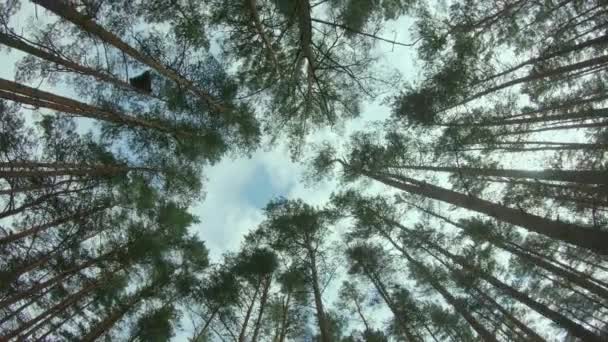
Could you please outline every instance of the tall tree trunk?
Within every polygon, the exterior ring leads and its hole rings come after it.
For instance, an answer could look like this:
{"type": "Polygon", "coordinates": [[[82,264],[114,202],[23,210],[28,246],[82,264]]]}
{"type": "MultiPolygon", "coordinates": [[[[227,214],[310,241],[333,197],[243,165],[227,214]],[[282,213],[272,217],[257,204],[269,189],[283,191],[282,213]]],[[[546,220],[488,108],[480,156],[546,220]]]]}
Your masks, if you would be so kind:
{"type": "Polygon", "coordinates": [[[377,274],[372,273],[370,270],[366,270],[366,274],[394,316],[399,325],[398,329],[404,334],[408,342],[418,341],[419,339],[415,337],[407,325],[407,318],[395,307],[394,303],[391,298],[386,287],[377,274]]]}
{"type": "Polygon", "coordinates": [[[72,183],[77,183],[77,180],[73,179],[69,179],[65,180],[59,181],[58,182],[50,184],[39,185],[33,186],[26,186],[4,190],[0,190],[0,195],[12,195],[20,193],[24,193],[32,191],[37,191],[51,189],[56,188],[60,186],[72,183]]]}
{"type": "Polygon", "coordinates": [[[531,298],[526,294],[519,291],[482,270],[469,264],[465,259],[460,256],[455,255],[438,245],[427,240],[426,243],[439,252],[449,258],[469,272],[477,275],[516,300],[536,311],[567,331],[574,336],[580,338],[584,341],[595,342],[599,342],[603,340],[600,336],[594,334],[575,322],[564,316],[558,312],[551,309],[547,306],[531,298]]]}
{"type": "Polygon", "coordinates": [[[261,287],[262,285],[262,281],[261,278],[259,282],[257,285],[252,299],[251,300],[250,304],[248,306],[246,314],[239,334],[238,341],[239,342],[244,342],[246,337],[246,332],[250,317],[254,306],[261,287]]]}
{"type": "Polygon", "coordinates": [[[275,72],[279,72],[280,69],[278,59],[275,52],[271,42],[267,35],[261,22],[257,8],[257,0],[246,0],[246,3],[257,34],[259,35],[274,66],[275,72]]]}
{"type": "MultiPolygon", "coordinates": [[[[556,275],[597,295],[601,298],[608,298],[608,289],[594,283],[585,278],[582,274],[573,272],[553,264],[539,257],[526,252],[521,247],[516,248],[514,244],[503,241],[499,238],[484,234],[483,238],[494,245],[536,266],[556,275]]],[[[468,233],[469,229],[465,226],[453,221],[446,217],[427,209],[422,208],[414,204],[411,204],[420,210],[444,221],[455,227],[463,230],[468,233]]],[[[391,224],[397,225],[401,228],[406,228],[396,221],[391,221],[391,224]]]]}
{"type": "Polygon", "coordinates": [[[14,215],[21,213],[30,208],[34,207],[43,203],[50,199],[57,197],[61,195],[64,195],[72,193],[77,193],[84,190],[90,189],[90,187],[88,188],[69,190],[64,190],[52,193],[42,195],[31,201],[24,204],[19,207],[12,209],[7,210],[1,213],[0,214],[0,219],[2,219],[14,215]]]}
{"type": "Polygon", "coordinates": [[[97,207],[90,210],[77,212],[77,213],[59,218],[47,223],[31,227],[22,231],[7,236],[0,239],[0,246],[7,244],[12,242],[38,233],[50,228],[69,222],[73,220],[81,220],[85,218],[89,217],[94,214],[105,210],[111,207],[110,205],[104,205],[106,206],[97,207]]]}
{"type": "Polygon", "coordinates": [[[21,51],[52,63],[62,66],[79,74],[91,76],[101,81],[109,83],[123,89],[136,92],[149,98],[150,94],[145,91],[135,87],[111,74],[85,66],[79,64],[61,57],[59,54],[47,51],[30,44],[24,40],[12,35],[6,33],[0,32],[0,43],[7,46],[21,51]]]}
{"type": "Polygon", "coordinates": [[[54,324],[50,329],[37,339],[36,338],[36,342],[43,342],[50,341],[46,338],[52,334],[59,328],[78,314],[78,312],[83,310],[94,303],[95,303],[95,300],[91,300],[86,304],[82,306],[69,315],[67,317],[57,324],[54,324]]]}
{"type": "Polygon", "coordinates": [[[490,87],[467,98],[454,105],[452,105],[440,111],[441,112],[467,103],[480,98],[491,93],[519,84],[538,80],[577,70],[608,63],[608,56],[599,56],[579,62],[551,69],[529,74],[529,75],[508,81],[493,87],[490,87]]]}
{"type": "Polygon", "coordinates": [[[0,320],[0,326],[9,321],[20,313],[27,308],[32,305],[45,295],[47,294],[55,288],[53,287],[49,287],[42,292],[33,296],[33,297],[28,298],[29,300],[28,301],[9,313],[8,313],[1,319],[0,320]]]}
{"type": "Polygon", "coordinates": [[[500,313],[514,324],[519,329],[526,335],[529,341],[540,342],[547,341],[539,335],[533,330],[514,316],[513,314],[506,309],[499,303],[495,299],[488,295],[483,291],[478,288],[475,288],[475,291],[485,300],[491,303],[500,313]]]}
{"type": "Polygon", "coordinates": [[[103,41],[111,45],[140,62],[147,65],[155,70],[162,75],[194,93],[217,112],[221,113],[227,110],[220,104],[207,92],[197,87],[194,83],[168,68],[156,60],[142,53],[96,23],[80,13],[64,0],[32,0],[32,2],[41,6],[77,26],[84,31],[99,37],[103,41]]]}
{"type": "Polygon", "coordinates": [[[406,177],[400,177],[399,182],[384,175],[377,175],[361,170],[360,173],[385,184],[410,193],[420,195],[455,205],[459,207],[482,213],[511,224],[525,228],[530,231],[547,236],[547,237],[589,249],[603,255],[608,255],[608,232],[553,220],[526,213],[520,210],[514,209],[470,195],[466,195],[427,183],[420,182],[406,177]],[[401,179],[410,183],[402,183],[401,179]]]}
{"type": "Polygon", "coordinates": [[[429,284],[445,299],[447,303],[453,307],[456,312],[462,316],[477,333],[482,340],[486,342],[498,342],[495,336],[486,329],[480,322],[475,319],[462,302],[450,294],[433,276],[425,266],[411,257],[403,248],[399,247],[400,251],[409,262],[424,275],[429,284]]]}
{"type": "Polygon", "coordinates": [[[286,297],[283,309],[282,314],[281,324],[279,337],[277,342],[284,342],[286,338],[288,326],[290,325],[289,312],[289,308],[291,297],[291,293],[288,293],[286,297]]]}
{"type": "Polygon", "coordinates": [[[553,51],[549,50],[542,53],[537,57],[534,57],[527,60],[505,70],[499,73],[493,75],[480,81],[481,82],[485,82],[499,77],[504,76],[521,68],[525,66],[534,64],[545,61],[552,58],[557,57],[562,55],[589,47],[595,45],[602,45],[608,43],[608,35],[604,34],[592,39],[587,40],[576,44],[563,47],[553,51]]]}
{"type": "Polygon", "coordinates": [[[38,315],[34,318],[21,325],[20,327],[0,337],[0,340],[5,340],[7,341],[15,337],[33,327],[34,325],[50,316],[54,316],[63,311],[67,308],[85,297],[88,293],[101,285],[101,281],[98,280],[84,287],[76,293],[69,296],[57,304],[46,310],[38,315]]]}
{"type": "Polygon", "coordinates": [[[173,129],[155,121],[143,119],[108,109],[104,109],[37,89],[26,86],[15,82],[0,78],[0,98],[35,106],[73,114],[79,116],[112,123],[134,127],[156,130],[164,133],[188,135],[187,133],[177,132],[173,129]]]}
{"type": "Polygon", "coordinates": [[[133,295],[125,302],[119,303],[119,307],[112,312],[101,321],[93,327],[90,330],[85,336],[81,337],[80,341],[87,342],[93,342],[102,336],[107,332],[142,300],[145,296],[155,285],[153,284],[139,291],[133,295]]]}
{"type": "Polygon", "coordinates": [[[319,282],[316,257],[313,248],[309,246],[308,251],[308,255],[310,264],[310,268],[313,291],[317,316],[320,332],[321,338],[321,342],[331,342],[331,338],[329,326],[324,309],[320,287],[319,282]]]}
{"type": "Polygon", "coordinates": [[[596,109],[591,109],[575,113],[571,113],[537,116],[525,118],[511,119],[497,121],[493,120],[487,122],[473,123],[454,123],[438,124],[438,126],[445,127],[485,127],[502,126],[517,125],[541,123],[557,121],[577,120],[594,119],[604,118],[608,117],[608,109],[604,108],[600,108],[596,109]]]}
{"type": "Polygon", "coordinates": [[[210,324],[213,320],[215,316],[218,312],[220,310],[221,306],[216,306],[218,307],[214,308],[212,312],[199,332],[194,336],[193,341],[197,341],[203,337],[206,331],[210,324]]]}
{"type": "Polygon", "coordinates": [[[578,129],[585,128],[600,128],[608,126],[608,121],[598,121],[600,122],[588,123],[584,123],[568,125],[551,126],[542,128],[522,130],[517,131],[496,133],[495,136],[509,136],[536,133],[551,131],[562,130],[578,129]]]}
{"type": "Polygon", "coordinates": [[[263,315],[265,309],[272,280],[272,273],[266,277],[264,282],[264,286],[262,294],[260,300],[258,315],[255,325],[254,332],[251,339],[252,342],[258,340],[258,337],[261,326],[263,315]]]}
{"type": "Polygon", "coordinates": [[[417,170],[440,172],[446,172],[465,175],[475,176],[498,177],[505,177],[517,179],[539,179],[543,180],[569,182],[581,184],[608,184],[608,171],[589,171],[583,170],[579,171],[565,170],[554,170],[548,169],[540,171],[531,170],[509,169],[476,168],[472,167],[452,167],[430,166],[405,165],[395,167],[400,169],[417,170]]]}
{"type": "Polygon", "coordinates": [[[111,256],[119,252],[116,250],[85,262],[60,273],[54,277],[46,281],[34,285],[28,289],[17,293],[10,297],[0,301],[0,307],[7,307],[22,299],[24,299],[42,290],[55,285],[74,274],[82,270],[106,260],[111,256]]]}
{"type": "Polygon", "coordinates": [[[118,176],[130,172],[141,172],[156,173],[161,171],[158,169],[147,167],[122,165],[102,164],[91,165],[71,163],[39,163],[27,161],[28,162],[14,162],[0,163],[0,177],[7,178],[45,177],[68,176],[78,176],[105,177],[118,176]]]}

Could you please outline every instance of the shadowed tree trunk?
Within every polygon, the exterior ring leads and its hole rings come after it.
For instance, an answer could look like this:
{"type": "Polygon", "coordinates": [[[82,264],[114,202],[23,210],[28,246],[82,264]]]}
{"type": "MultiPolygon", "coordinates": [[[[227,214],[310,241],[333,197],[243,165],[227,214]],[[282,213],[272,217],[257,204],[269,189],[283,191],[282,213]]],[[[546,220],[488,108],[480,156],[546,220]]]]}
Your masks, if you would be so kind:
{"type": "Polygon", "coordinates": [[[154,69],[159,73],[183,87],[193,92],[217,112],[225,112],[227,109],[220,104],[207,92],[197,87],[194,83],[175,72],[154,59],[142,53],[125,42],[115,35],[80,13],[76,10],[67,2],[63,0],[32,0],[32,2],[41,6],[77,26],[84,31],[94,35],[140,62],[154,69]]]}

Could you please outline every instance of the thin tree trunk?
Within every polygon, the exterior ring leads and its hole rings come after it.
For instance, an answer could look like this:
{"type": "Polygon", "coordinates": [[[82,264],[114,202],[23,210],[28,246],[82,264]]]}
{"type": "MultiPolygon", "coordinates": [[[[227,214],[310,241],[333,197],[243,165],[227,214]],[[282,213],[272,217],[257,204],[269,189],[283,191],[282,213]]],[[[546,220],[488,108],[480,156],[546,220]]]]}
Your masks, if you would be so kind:
{"type": "Polygon", "coordinates": [[[206,321],[204,325],[201,329],[199,333],[194,336],[193,341],[197,341],[203,337],[207,329],[215,316],[218,312],[221,307],[219,306],[217,306],[213,311],[209,317],[206,321]]]}
{"type": "Polygon", "coordinates": [[[272,273],[266,277],[262,294],[260,300],[258,316],[256,321],[254,331],[252,336],[251,341],[258,341],[258,337],[261,326],[263,315],[267,301],[271,283],[272,281],[272,273]]]}
{"type": "Polygon", "coordinates": [[[45,339],[51,334],[55,332],[56,330],[62,326],[68,321],[78,314],[78,312],[83,310],[94,303],[95,303],[95,300],[91,300],[90,302],[84,305],[77,310],[74,310],[74,312],[57,324],[53,325],[51,329],[50,329],[44,334],[37,339],[36,338],[36,342],[44,342],[49,340],[45,339]]]}
{"type": "Polygon", "coordinates": [[[283,312],[282,316],[281,327],[278,342],[284,342],[286,338],[288,325],[290,324],[289,319],[289,308],[291,297],[291,293],[288,293],[284,304],[283,312]]]}
{"type": "Polygon", "coordinates": [[[475,291],[485,300],[489,302],[504,316],[509,320],[514,323],[517,328],[519,329],[528,337],[529,341],[542,342],[547,341],[539,335],[533,330],[514,316],[506,309],[493,298],[478,288],[475,288],[475,291]]]}
{"type": "MultiPolygon", "coordinates": [[[[495,237],[487,237],[484,235],[485,240],[502,249],[536,266],[552,273],[597,295],[602,298],[608,298],[608,290],[596,284],[591,282],[580,275],[555,265],[537,256],[525,252],[521,247],[517,248],[495,237]]],[[[468,233],[469,229],[465,226],[453,221],[446,217],[429,210],[413,205],[419,209],[450,224],[455,227],[463,230],[468,233]]],[[[397,222],[391,220],[390,223],[398,226],[402,228],[406,228],[397,222]]]]}
{"type": "Polygon", "coordinates": [[[137,127],[155,130],[165,133],[174,134],[184,134],[157,122],[143,119],[107,109],[103,109],[74,100],[20,84],[15,82],[0,78],[0,98],[31,105],[38,107],[49,108],[57,111],[71,113],[77,116],[85,117],[131,127],[137,127]]]}
{"type": "Polygon", "coordinates": [[[216,111],[222,113],[227,109],[220,104],[207,92],[197,87],[194,83],[168,68],[156,60],[142,53],[96,23],[80,13],[64,0],[32,0],[32,2],[41,6],[77,26],[81,29],[100,38],[103,41],[115,47],[140,62],[149,66],[167,78],[172,80],[179,85],[193,92],[216,111]]]}
{"type": "Polygon", "coordinates": [[[386,287],[376,274],[371,273],[369,270],[366,270],[366,274],[394,316],[399,325],[398,329],[404,334],[408,342],[413,342],[418,340],[412,333],[408,327],[406,323],[406,317],[403,317],[403,313],[399,312],[395,307],[394,303],[390,297],[386,287]]]}
{"type": "Polygon", "coordinates": [[[5,315],[0,321],[0,326],[7,322],[11,319],[16,316],[21,312],[33,304],[39,299],[53,290],[54,287],[49,287],[42,292],[28,299],[30,300],[16,309],[5,315]]]}
{"type": "Polygon", "coordinates": [[[85,189],[65,190],[53,193],[42,195],[30,202],[24,204],[17,208],[4,211],[4,212],[0,213],[0,219],[2,219],[14,215],[21,213],[27,209],[31,208],[43,203],[48,200],[52,198],[71,193],[75,193],[79,192],[83,190],[87,190],[89,188],[83,188],[85,189]]]}
{"type": "Polygon", "coordinates": [[[426,241],[431,247],[448,257],[468,271],[472,272],[513,298],[524,304],[552,321],[559,326],[563,328],[576,337],[578,337],[585,341],[596,342],[601,342],[602,340],[599,336],[593,333],[566,317],[543,304],[534,300],[524,293],[519,291],[482,270],[468,264],[462,257],[455,255],[436,244],[429,241],[426,241]]]}
{"type": "Polygon", "coordinates": [[[50,316],[53,316],[69,307],[83,298],[89,292],[93,290],[101,285],[101,281],[96,281],[84,287],[76,293],[72,295],[70,295],[59,303],[53,306],[40,314],[34,318],[23,324],[15,330],[9,332],[1,337],[0,336],[0,340],[5,340],[7,341],[15,337],[33,327],[34,325],[50,316]]]}
{"type": "Polygon", "coordinates": [[[534,64],[575,51],[583,49],[598,44],[604,44],[608,43],[608,35],[601,35],[601,36],[570,46],[566,46],[552,52],[548,49],[546,52],[542,53],[537,57],[531,58],[501,72],[493,75],[480,81],[481,82],[485,82],[499,77],[504,76],[521,68],[528,65],[534,64]]]}
{"type": "Polygon", "coordinates": [[[346,25],[334,22],[329,22],[321,19],[315,18],[311,18],[311,21],[338,28],[342,29],[349,32],[364,36],[378,40],[386,42],[391,44],[400,46],[409,47],[414,46],[420,39],[412,43],[404,43],[392,40],[368,33],[357,30],[346,25]]]}
{"type": "Polygon", "coordinates": [[[24,299],[34,294],[39,291],[55,285],[76,273],[84,269],[99,263],[100,262],[115,254],[118,251],[114,251],[105,254],[97,258],[92,259],[83,263],[79,265],[62,272],[54,277],[48,280],[41,283],[36,284],[28,289],[3,300],[0,303],[0,307],[7,307],[13,304],[22,299],[24,299]]]}
{"type": "Polygon", "coordinates": [[[79,182],[74,179],[67,179],[69,180],[64,180],[51,184],[35,186],[22,187],[18,188],[13,188],[5,190],[0,190],[0,195],[12,195],[20,193],[23,193],[31,191],[36,191],[50,189],[55,188],[62,185],[79,182]]]}
{"type": "Polygon", "coordinates": [[[599,121],[601,122],[589,123],[585,123],[569,125],[564,125],[547,127],[543,128],[523,130],[510,132],[498,133],[497,132],[496,136],[504,136],[521,135],[526,134],[543,132],[559,130],[579,129],[584,128],[599,128],[608,126],[608,121],[599,121]]]}
{"type": "Polygon", "coordinates": [[[79,64],[61,57],[55,53],[46,51],[26,42],[26,41],[15,36],[0,32],[0,43],[10,47],[53,63],[63,66],[68,69],[80,74],[91,76],[101,81],[109,83],[123,89],[139,93],[149,98],[150,94],[143,90],[132,86],[128,83],[110,74],[88,67],[79,64]]]}
{"type": "Polygon", "coordinates": [[[547,237],[569,243],[580,247],[589,249],[603,255],[608,255],[608,232],[553,220],[526,213],[520,210],[514,209],[470,195],[466,195],[427,183],[421,182],[404,177],[399,178],[413,184],[406,183],[364,171],[360,171],[361,174],[385,184],[410,193],[420,195],[455,205],[463,208],[482,213],[508,223],[525,228],[530,231],[547,236],[547,237]]]}
{"type": "Polygon", "coordinates": [[[529,74],[529,75],[505,82],[496,86],[488,88],[465,99],[454,105],[452,105],[444,109],[440,110],[440,112],[459,106],[480,98],[491,93],[519,84],[543,79],[576,70],[603,64],[608,63],[608,56],[600,56],[594,58],[544,71],[529,74]]]}
{"type": "Polygon", "coordinates": [[[22,239],[31,235],[36,234],[50,228],[69,222],[73,220],[82,219],[90,216],[94,214],[105,210],[111,207],[109,204],[104,206],[95,208],[87,211],[82,211],[66,216],[57,219],[47,223],[31,227],[17,233],[12,234],[0,239],[0,246],[10,243],[17,240],[22,239]]]}
{"type": "Polygon", "coordinates": [[[278,59],[275,52],[271,42],[264,30],[259,15],[257,8],[257,0],[246,0],[247,5],[256,31],[262,40],[262,41],[275,68],[275,72],[279,72],[280,69],[278,59]]]}
{"type": "Polygon", "coordinates": [[[436,280],[433,277],[425,266],[411,257],[403,248],[399,247],[400,251],[408,261],[424,274],[425,278],[434,289],[445,299],[447,303],[453,307],[456,312],[462,316],[477,333],[482,340],[486,342],[498,342],[495,336],[491,333],[473,317],[471,313],[465,308],[460,300],[458,300],[453,296],[436,280]]]}
{"type": "Polygon", "coordinates": [[[321,338],[321,342],[331,342],[331,337],[329,327],[324,309],[317,270],[316,257],[312,248],[308,248],[308,254],[310,262],[310,270],[311,274],[313,291],[315,303],[321,338]]]}
{"type": "Polygon", "coordinates": [[[251,300],[250,304],[247,309],[247,310],[241,329],[238,339],[238,342],[244,342],[246,337],[246,332],[250,317],[258,295],[260,290],[261,285],[262,287],[262,282],[260,279],[260,281],[256,287],[253,297],[251,300]]]}
{"type": "Polygon", "coordinates": [[[125,303],[118,303],[119,307],[111,313],[95,326],[84,336],[80,340],[84,342],[93,342],[110,330],[124,315],[134,308],[155,285],[151,285],[139,291],[136,295],[131,296],[125,303]]]}
{"type": "Polygon", "coordinates": [[[447,172],[473,176],[500,177],[505,177],[518,179],[522,178],[527,179],[536,179],[554,181],[569,182],[583,184],[608,184],[608,171],[591,171],[583,170],[579,171],[567,170],[555,170],[547,169],[538,171],[534,170],[506,169],[477,168],[471,167],[452,167],[430,166],[403,165],[396,167],[401,169],[418,170],[440,172],[447,172]]]}

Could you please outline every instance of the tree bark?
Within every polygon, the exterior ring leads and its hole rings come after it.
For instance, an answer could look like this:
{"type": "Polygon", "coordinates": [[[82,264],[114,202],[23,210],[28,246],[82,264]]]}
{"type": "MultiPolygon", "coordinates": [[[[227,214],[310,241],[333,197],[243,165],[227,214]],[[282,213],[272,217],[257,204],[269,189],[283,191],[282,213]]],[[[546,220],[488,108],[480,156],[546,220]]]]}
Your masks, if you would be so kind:
{"type": "Polygon", "coordinates": [[[56,315],[57,313],[62,311],[82,299],[89,292],[93,290],[101,285],[101,281],[96,281],[84,287],[75,294],[70,295],[57,304],[46,310],[34,318],[23,324],[18,328],[14,330],[9,332],[1,337],[0,336],[0,340],[5,340],[7,341],[15,337],[33,327],[35,324],[52,315],[56,315]]]}
{"type": "Polygon", "coordinates": [[[553,220],[526,213],[520,210],[514,209],[473,196],[463,194],[427,183],[421,182],[401,176],[399,181],[379,175],[364,171],[360,171],[361,174],[385,184],[410,193],[416,194],[455,205],[459,207],[482,213],[497,219],[545,236],[577,246],[591,250],[599,254],[608,255],[608,232],[553,220]],[[400,180],[404,180],[412,184],[405,183],[400,180]]]}
{"type": "Polygon", "coordinates": [[[475,291],[485,300],[489,302],[504,316],[513,323],[528,337],[529,341],[540,342],[545,342],[546,340],[533,330],[514,316],[513,314],[506,309],[493,298],[478,288],[475,288],[475,291]]]}
{"type": "Polygon", "coordinates": [[[260,301],[258,316],[255,325],[254,331],[252,336],[251,341],[257,341],[259,333],[261,326],[263,315],[267,301],[271,283],[272,281],[272,273],[266,277],[262,294],[260,301]]]}
{"type": "Polygon", "coordinates": [[[94,214],[105,210],[111,207],[108,205],[98,207],[90,210],[77,212],[71,215],[65,216],[44,224],[34,226],[24,230],[17,233],[12,234],[0,239],[0,246],[10,243],[17,240],[22,239],[31,235],[36,234],[52,227],[60,225],[69,222],[73,220],[82,219],[90,216],[94,214]]]}
{"type": "Polygon", "coordinates": [[[476,267],[472,266],[468,263],[462,257],[455,255],[434,243],[427,241],[430,246],[442,254],[448,257],[468,271],[479,276],[508,295],[536,311],[540,314],[551,320],[556,324],[566,330],[574,336],[580,338],[584,341],[597,342],[601,342],[603,339],[558,312],[551,309],[547,306],[531,298],[526,294],[519,291],[507,284],[501,281],[492,275],[487,273],[476,267]]]}
{"type": "Polygon", "coordinates": [[[529,75],[505,82],[496,86],[488,88],[469,97],[459,102],[440,111],[441,112],[467,103],[494,92],[519,84],[527,82],[539,80],[576,70],[608,63],[608,56],[600,56],[594,58],[544,71],[529,74],[529,75]]]}
{"type": "Polygon", "coordinates": [[[20,84],[15,82],[0,78],[0,98],[22,103],[38,107],[48,108],[57,111],[70,113],[74,115],[117,124],[132,127],[137,127],[156,130],[164,133],[175,134],[190,135],[182,132],[177,132],[173,129],[157,122],[142,119],[119,112],[108,109],[103,109],[74,100],[20,84]]]}
{"type": "Polygon", "coordinates": [[[222,113],[227,109],[221,105],[207,92],[197,87],[194,83],[175,72],[154,59],[142,53],[96,23],[80,13],[64,0],[32,0],[34,3],[39,5],[77,26],[84,31],[97,36],[103,41],[111,45],[140,62],[154,69],[162,75],[172,80],[179,85],[191,91],[201,98],[206,103],[216,111],[222,113]]]}
{"type": "MultiPolygon", "coordinates": [[[[447,303],[453,307],[456,312],[462,316],[477,333],[482,340],[486,342],[498,342],[495,336],[491,333],[479,322],[471,314],[462,304],[462,303],[449,293],[438,281],[433,278],[433,276],[424,265],[412,258],[404,249],[399,246],[399,250],[409,262],[425,275],[425,277],[431,286],[445,299],[447,303]]],[[[396,248],[399,245],[395,244],[396,248]]]]}
{"type": "MultiPolygon", "coordinates": [[[[536,266],[556,275],[561,277],[571,283],[579,286],[597,295],[601,298],[608,298],[608,289],[590,281],[584,277],[580,273],[576,273],[553,264],[545,260],[540,257],[526,252],[520,247],[515,247],[516,245],[512,243],[507,243],[496,237],[484,237],[484,239],[497,247],[502,249],[536,266]]],[[[463,230],[467,232],[468,228],[441,215],[414,205],[416,207],[420,210],[444,221],[455,227],[463,230]]],[[[400,227],[404,228],[402,225],[392,220],[391,223],[400,227]]]]}
{"type": "Polygon", "coordinates": [[[315,305],[319,326],[321,338],[321,342],[331,342],[331,338],[330,331],[323,305],[322,297],[320,288],[318,275],[317,268],[316,257],[314,251],[311,246],[308,250],[308,255],[310,264],[310,268],[315,305]]]}
{"type": "Polygon", "coordinates": [[[580,170],[582,171],[546,169],[541,171],[531,170],[509,169],[476,168],[472,167],[455,167],[425,166],[406,165],[397,167],[401,169],[418,170],[440,172],[447,172],[473,176],[504,177],[519,179],[536,179],[554,181],[569,182],[581,184],[608,184],[608,171],[594,171],[580,170]]]}
{"type": "Polygon", "coordinates": [[[150,94],[143,90],[132,86],[128,83],[108,73],[88,67],[79,64],[61,57],[55,53],[49,52],[28,43],[24,40],[8,34],[0,32],[0,43],[47,61],[62,66],[79,74],[91,76],[101,81],[109,83],[123,89],[135,92],[150,98],[150,94]]]}
{"type": "Polygon", "coordinates": [[[253,297],[251,300],[250,304],[247,309],[247,310],[241,329],[238,339],[238,342],[244,342],[246,337],[246,332],[250,317],[258,295],[260,290],[260,288],[262,285],[262,281],[260,281],[256,287],[253,297]]]}

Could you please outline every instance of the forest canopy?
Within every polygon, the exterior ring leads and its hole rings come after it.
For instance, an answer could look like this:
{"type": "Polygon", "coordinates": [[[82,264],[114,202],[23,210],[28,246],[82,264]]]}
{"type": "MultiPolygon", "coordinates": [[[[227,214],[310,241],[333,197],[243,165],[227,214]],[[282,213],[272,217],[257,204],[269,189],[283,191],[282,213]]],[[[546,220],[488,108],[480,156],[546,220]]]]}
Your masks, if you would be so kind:
{"type": "Polygon", "coordinates": [[[0,341],[189,341],[274,342],[605,341],[608,337],[608,111],[608,7],[606,0],[241,0],[0,0],[0,149],[0,341]],[[226,179],[243,171],[242,164],[265,165],[268,180],[253,179],[251,192],[268,203],[254,207],[253,219],[226,199],[245,196],[238,179],[226,179]],[[282,177],[301,191],[276,190],[271,182],[282,177]],[[209,201],[224,211],[200,210],[209,201]],[[220,185],[213,176],[231,170],[220,185]],[[281,161],[268,165],[264,152],[281,161]]]}

